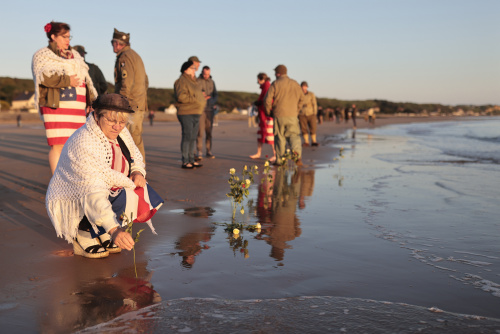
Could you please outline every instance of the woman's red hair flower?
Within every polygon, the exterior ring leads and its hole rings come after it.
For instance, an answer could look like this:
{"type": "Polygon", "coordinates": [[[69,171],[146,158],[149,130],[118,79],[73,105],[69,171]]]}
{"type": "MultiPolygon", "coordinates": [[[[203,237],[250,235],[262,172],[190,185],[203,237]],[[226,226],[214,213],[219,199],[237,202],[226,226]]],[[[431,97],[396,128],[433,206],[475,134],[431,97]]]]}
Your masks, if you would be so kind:
{"type": "Polygon", "coordinates": [[[44,31],[47,33],[51,31],[52,27],[51,23],[47,23],[44,28],[44,31]]]}

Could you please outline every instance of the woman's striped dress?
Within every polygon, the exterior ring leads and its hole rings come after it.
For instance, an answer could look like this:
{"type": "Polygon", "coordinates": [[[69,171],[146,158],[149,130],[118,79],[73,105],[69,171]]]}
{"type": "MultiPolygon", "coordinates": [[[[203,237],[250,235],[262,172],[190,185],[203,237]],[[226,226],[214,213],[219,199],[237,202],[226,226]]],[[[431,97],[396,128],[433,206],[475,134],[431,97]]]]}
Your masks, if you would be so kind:
{"type": "Polygon", "coordinates": [[[49,146],[58,145],[64,145],[66,141],[76,129],[85,124],[86,118],[86,88],[84,83],[80,87],[66,87],[60,89],[60,99],[59,108],[40,107],[40,112],[43,117],[44,124],[46,131],[47,141],[49,146]]]}

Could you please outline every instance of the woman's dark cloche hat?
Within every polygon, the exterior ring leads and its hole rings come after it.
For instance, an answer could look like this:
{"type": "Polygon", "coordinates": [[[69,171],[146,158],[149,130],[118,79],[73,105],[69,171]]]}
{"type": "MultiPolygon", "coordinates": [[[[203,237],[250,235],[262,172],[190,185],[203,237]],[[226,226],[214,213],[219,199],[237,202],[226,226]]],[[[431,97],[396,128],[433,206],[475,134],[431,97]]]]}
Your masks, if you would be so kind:
{"type": "Polygon", "coordinates": [[[185,73],[183,72],[187,70],[187,69],[193,65],[193,62],[189,60],[185,62],[184,62],[182,66],[181,67],[181,73],[185,73]]]}
{"type": "Polygon", "coordinates": [[[100,95],[93,104],[93,108],[97,110],[101,110],[103,109],[108,110],[112,110],[117,112],[134,113],[134,111],[131,107],[127,98],[119,94],[111,93],[113,94],[108,94],[100,95]]]}

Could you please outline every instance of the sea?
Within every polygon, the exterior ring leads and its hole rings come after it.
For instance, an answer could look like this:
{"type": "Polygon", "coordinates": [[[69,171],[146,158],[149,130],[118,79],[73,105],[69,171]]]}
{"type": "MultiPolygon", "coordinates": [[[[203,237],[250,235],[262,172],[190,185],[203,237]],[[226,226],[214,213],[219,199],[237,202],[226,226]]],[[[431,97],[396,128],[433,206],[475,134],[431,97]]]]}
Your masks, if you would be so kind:
{"type": "Polygon", "coordinates": [[[244,226],[237,235],[226,229],[231,222],[231,206],[227,199],[210,208],[195,207],[182,210],[167,210],[157,213],[170,221],[177,215],[185,215],[190,223],[172,227],[165,240],[152,245],[145,270],[150,276],[150,286],[161,299],[144,308],[123,314],[115,319],[84,330],[81,332],[132,332],[139,327],[144,332],[247,333],[500,333],[500,117],[476,117],[461,120],[402,124],[347,132],[339,136],[325,137],[321,144],[333,146],[340,151],[328,164],[317,164],[305,160],[302,168],[287,167],[273,168],[265,175],[260,175],[250,190],[244,214],[238,213],[236,220],[244,226]],[[259,222],[260,229],[252,227],[259,222]]]}

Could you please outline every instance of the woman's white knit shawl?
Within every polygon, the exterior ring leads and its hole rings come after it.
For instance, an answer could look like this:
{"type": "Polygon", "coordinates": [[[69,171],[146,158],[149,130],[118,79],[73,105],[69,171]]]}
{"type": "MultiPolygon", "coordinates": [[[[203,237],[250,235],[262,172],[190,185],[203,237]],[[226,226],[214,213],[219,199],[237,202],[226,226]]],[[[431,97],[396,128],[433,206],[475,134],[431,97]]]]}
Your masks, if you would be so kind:
{"type": "Polygon", "coordinates": [[[84,81],[95,98],[97,97],[97,93],[89,74],[89,67],[79,53],[74,50],[71,50],[74,56],[74,59],[66,59],[57,55],[46,46],[35,53],[32,60],[32,72],[35,85],[35,106],[38,111],[39,109],[39,86],[42,82],[44,73],[48,78],[55,74],[60,75],[77,75],[78,83],[80,86],[84,81]]]}
{"type": "MultiPolygon", "coordinates": [[[[110,193],[111,187],[135,188],[133,181],[125,175],[111,168],[112,158],[112,150],[108,139],[104,134],[94,119],[94,113],[90,113],[84,125],[74,132],[64,145],[56,170],[49,184],[46,196],[46,207],[50,218],[59,237],[63,237],[71,244],[77,233],[78,226],[85,213],[85,196],[92,193],[104,191],[110,193]]],[[[133,171],[139,171],[145,176],[145,165],[141,154],[134,142],[127,128],[124,128],[119,135],[127,146],[134,161],[133,171]]]]}

